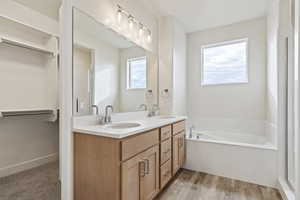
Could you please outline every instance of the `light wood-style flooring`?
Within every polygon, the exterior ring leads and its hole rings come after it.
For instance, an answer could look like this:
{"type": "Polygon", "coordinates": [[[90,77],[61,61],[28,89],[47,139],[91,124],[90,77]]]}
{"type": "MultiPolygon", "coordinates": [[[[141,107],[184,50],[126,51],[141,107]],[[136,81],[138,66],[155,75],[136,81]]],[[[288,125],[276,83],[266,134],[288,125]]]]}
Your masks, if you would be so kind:
{"type": "Polygon", "coordinates": [[[187,170],[181,170],[169,185],[159,194],[155,200],[282,200],[282,199],[278,191],[275,189],[258,185],[235,180],[203,173],[195,172],[187,170]]]}

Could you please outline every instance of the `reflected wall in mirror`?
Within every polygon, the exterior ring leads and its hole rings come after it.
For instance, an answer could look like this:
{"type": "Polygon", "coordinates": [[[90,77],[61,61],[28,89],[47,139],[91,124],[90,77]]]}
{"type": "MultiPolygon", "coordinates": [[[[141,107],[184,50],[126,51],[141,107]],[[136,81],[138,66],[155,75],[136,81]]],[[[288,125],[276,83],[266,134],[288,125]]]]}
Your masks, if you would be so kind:
{"type": "Polygon", "coordinates": [[[157,104],[158,82],[158,65],[157,56],[147,51],[100,23],[90,16],[74,7],[73,12],[73,105],[73,111],[74,115],[89,115],[96,112],[96,109],[93,110],[93,105],[97,105],[99,109],[99,114],[104,113],[106,105],[112,105],[115,112],[129,112],[145,110],[148,107],[157,104]]]}

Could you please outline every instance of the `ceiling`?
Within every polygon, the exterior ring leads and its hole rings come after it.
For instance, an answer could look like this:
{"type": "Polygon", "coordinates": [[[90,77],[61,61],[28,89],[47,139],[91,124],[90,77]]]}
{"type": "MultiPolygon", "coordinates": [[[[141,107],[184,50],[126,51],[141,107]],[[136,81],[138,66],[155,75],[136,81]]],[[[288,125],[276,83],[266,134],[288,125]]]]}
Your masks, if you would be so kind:
{"type": "Polygon", "coordinates": [[[62,0],[12,0],[14,1],[25,6],[30,8],[47,16],[53,19],[58,20],[59,16],[59,10],[62,0]]]}
{"type": "MultiPolygon", "coordinates": [[[[170,15],[175,17],[178,21],[182,23],[187,33],[188,32],[193,32],[197,31],[231,24],[267,15],[268,2],[273,0],[150,0],[139,0],[144,4],[147,9],[151,10],[154,15],[159,16],[163,16],[170,15]]],[[[62,0],[12,0],[37,11],[45,15],[57,20],[59,15],[58,14],[60,5],[62,0]]]]}
{"type": "Polygon", "coordinates": [[[174,17],[184,25],[186,32],[193,32],[210,28],[227,25],[263,16],[265,16],[267,12],[268,4],[269,0],[153,0],[151,1],[147,0],[141,0],[149,9],[149,7],[153,10],[153,12],[162,16],[170,15],[174,17]]]}

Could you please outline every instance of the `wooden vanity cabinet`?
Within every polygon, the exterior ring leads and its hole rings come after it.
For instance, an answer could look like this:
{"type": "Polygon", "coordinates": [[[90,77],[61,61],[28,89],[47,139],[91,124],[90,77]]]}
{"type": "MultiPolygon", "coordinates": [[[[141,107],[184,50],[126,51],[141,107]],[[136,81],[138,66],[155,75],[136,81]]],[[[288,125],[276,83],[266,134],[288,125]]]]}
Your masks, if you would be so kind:
{"type": "Polygon", "coordinates": [[[85,200],[89,199],[98,200],[152,200],[170,180],[176,172],[185,162],[185,154],[184,133],[185,121],[152,130],[122,139],[117,139],[80,133],[74,133],[74,192],[75,200],[85,200]]]}

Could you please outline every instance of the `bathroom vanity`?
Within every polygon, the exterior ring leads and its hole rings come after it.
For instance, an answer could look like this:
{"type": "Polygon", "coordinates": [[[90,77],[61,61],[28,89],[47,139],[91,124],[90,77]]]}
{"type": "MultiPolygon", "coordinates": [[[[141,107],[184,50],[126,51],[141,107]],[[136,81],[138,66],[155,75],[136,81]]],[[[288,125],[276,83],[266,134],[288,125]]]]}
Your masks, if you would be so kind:
{"type": "MultiPolygon", "coordinates": [[[[75,200],[85,200],[89,199],[100,200],[151,200],[158,194],[184,164],[186,158],[185,143],[185,117],[164,118],[155,117],[152,119],[146,119],[138,121],[141,126],[134,128],[122,128],[122,123],[117,123],[104,127],[92,125],[78,127],[74,129],[74,182],[75,200]]],[[[124,127],[131,123],[123,123],[124,127]]]]}

